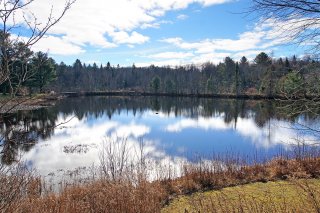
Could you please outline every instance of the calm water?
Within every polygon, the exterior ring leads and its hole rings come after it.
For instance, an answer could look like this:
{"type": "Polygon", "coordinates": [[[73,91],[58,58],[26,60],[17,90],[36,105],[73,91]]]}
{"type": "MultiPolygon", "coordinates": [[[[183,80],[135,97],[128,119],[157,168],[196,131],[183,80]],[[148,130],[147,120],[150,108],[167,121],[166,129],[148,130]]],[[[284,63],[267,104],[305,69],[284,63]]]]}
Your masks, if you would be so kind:
{"type": "Polygon", "coordinates": [[[293,114],[290,107],[282,103],[267,101],[254,101],[210,99],[143,97],[82,97],[62,100],[54,107],[10,115],[6,116],[1,128],[3,138],[2,143],[2,161],[8,164],[21,156],[32,167],[36,168],[40,174],[45,176],[60,171],[65,171],[99,164],[99,157],[103,146],[116,138],[125,139],[131,148],[138,147],[143,142],[149,157],[159,160],[169,160],[181,159],[192,161],[199,155],[205,158],[209,158],[214,154],[236,153],[242,155],[252,156],[257,153],[266,157],[271,157],[282,151],[290,149],[290,144],[296,143],[297,139],[304,139],[308,144],[318,139],[312,132],[297,130],[297,123],[304,124],[315,128],[319,128],[319,118],[304,114],[293,114]],[[3,131],[13,126],[20,131],[15,131],[5,136],[3,131]],[[27,142],[19,145],[11,143],[12,139],[27,142]]]}

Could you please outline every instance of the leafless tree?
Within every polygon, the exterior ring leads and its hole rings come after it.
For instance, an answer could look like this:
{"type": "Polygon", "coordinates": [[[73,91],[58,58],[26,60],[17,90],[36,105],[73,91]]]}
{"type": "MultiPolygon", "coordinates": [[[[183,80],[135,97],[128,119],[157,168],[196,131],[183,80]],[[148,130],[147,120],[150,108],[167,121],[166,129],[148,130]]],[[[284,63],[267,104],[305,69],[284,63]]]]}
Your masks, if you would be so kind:
{"type": "Polygon", "coordinates": [[[320,1],[318,0],[252,0],[253,2],[250,12],[261,15],[264,21],[268,22],[268,23],[277,28],[277,34],[288,40],[304,45],[308,45],[313,52],[314,53],[319,53],[320,49],[320,1]]]}
{"type": "MultiPolygon", "coordinates": [[[[35,0],[0,0],[0,81],[0,85],[7,81],[10,87],[10,93],[14,96],[21,86],[24,81],[31,77],[32,73],[28,68],[28,63],[32,54],[30,48],[40,40],[48,31],[50,29],[59,22],[66,13],[75,2],[75,0],[66,0],[62,9],[56,17],[54,14],[54,7],[49,5],[49,13],[46,20],[41,20],[37,18],[35,14],[31,11],[29,7],[38,2],[35,0]],[[19,60],[22,72],[17,73],[13,72],[15,64],[14,62],[19,60]],[[13,77],[16,81],[15,89],[13,90],[12,79],[13,77]],[[18,16],[20,20],[16,20],[18,16]]],[[[0,123],[4,122],[3,121],[4,112],[9,112],[20,105],[27,101],[28,99],[17,100],[9,99],[0,101],[0,123]]],[[[21,132],[20,129],[9,128],[0,138],[0,148],[3,148],[4,139],[5,135],[12,135],[13,132],[21,132]]],[[[17,141],[14,143],[21,143],[21,141],[17,141]]]]}
{"type": "MultiPolygon", "coordinates": [[[[10,77],[13,68],[11,63],[18,58],[26,65],[29,57],[21,57],[25,50],[30,48],[40,40],[48,31],[50,29],[59,22],[62,18],[75,2],[75,0],[66,0],[65,4],[61,12],[56,17],[54,14],[54,8],[52,4],[50,12],[43,23],[32,11],[30,11],[28,7],[33,4],[37,4],[35,0],[0,0],[0,46],[1,44],[0,53],[1,60],[0,67],[0,85],[8,80],[11,92],[9,93],[14,94],[12,83],[10,77]],[[21,20],[16,21],[18,15],[21,20]]],[[[19,81],[18,86],[20,86],[22,82],[26,80],[29,74],[27,67],[23,73],[19,76],[19,81]]]]}
{"type": "MultiPolygon", "coordinates": [[[[32,54],[30,50],[52,27],[58,23],[75,2],[75,0],[66,0],[64,6],[57,16],[53,14],[55,13],[53,5],[49,6],[50,11],[45,21],[39,19],[29,8],[33,4],[37,4],[36,0],[0,0],[0,85],[8,81],[10,88],[10,93],[14,95],[25,80],[26,81],[31,75],[27,66],[32,54]],[[22,67],[23,72],[19,73],[12,73],[14,64],[13,62],[19,60],[22,67]],[[18,81],[18,85],[13,90],[12,79],[11,79],[13,75],[18,81]],[[16,20],[19,15],[20,19],[16,20]]],[[[31,171],[20,161],[13,165],[8,166],[0,160],[0,212],[7,212],[13,203],[17,203],[19,199],[23,198],[30,191],[30,187],[34,181],[38,186],[37,180],[31,171]]],[[[0,148],[3,149],[4,137],[5,134],[11,134],[12,130],[8,128],[6,133],[0,137],[0,148]]],[[[4,105],[11,101],[11,99],[0,103],[0,109],[3,109],[4,105]]],[[[22,103],[19,99],[12,107],[11,106],[7,107],[8,109],[14,107],[22,103]]],[[[4,114],[0,114],[0,124],[3,120],[4,114]]]]}
{"type": "MultiPolygon", "coordinates": [[[[320,0],[252,0],[253,4],[250,11],[253,14],[259,14],[260,18],[262,18],[262,23],[275,29],[275,36],[282,38],[286,42],[295,43],[307,47],[315,59],[320,52],[320,0]]],[[[310,68],[306,66],[294,71],[297,73],[291,73],[290,76],[294,78],[291,83],[289,78],[287,82],[284,82],[284,87],[290,87],[288,91],[281,90],[282,95],[287,98],[287,102],[292,104],[286,104],[284,110],[290,114],[310,113],[314,115],[319,116],[320,99],[318,86],[319,82],[319,78],[318,73],[310,74],[306,71],[310,68]]],[[[311,127],[300,123],[300,130],[313,132],[319,139],[319,127],[311,127]]]]}

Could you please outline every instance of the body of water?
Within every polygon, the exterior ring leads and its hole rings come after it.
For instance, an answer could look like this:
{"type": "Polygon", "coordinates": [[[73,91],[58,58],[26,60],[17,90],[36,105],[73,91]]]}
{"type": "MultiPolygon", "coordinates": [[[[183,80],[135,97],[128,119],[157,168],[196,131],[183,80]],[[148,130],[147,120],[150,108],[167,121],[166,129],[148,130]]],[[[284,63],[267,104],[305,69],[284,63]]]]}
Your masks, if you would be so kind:
{"type": "Polygon", "coordinates": [[[160,161],[174,162],[178,160],[193,161],[198,157],[210,159],[214,155],[220,155],[233,154],[252,157],[256,155],[265,158],[269,158],[287,150],[298,141],[308,143],[315,143],[319,139],[313,132],[301,127],[306,126],[314,128],[319,128],[319,117],[301,113],[293,113],[291,104],[271,101],[235,100],[188,98],[165,97],[81,97],[77,98],[68,98],[60,101],[53,107],[30,111],[22,111],[18,113],[5,116],[1,129],[3,138],[1,160],[8,165],[21,157],[30,167],[36,168],[39,173],[44,176],[53,175],[60,171],[71,171],[81,168],[87,168],[93,165],[97,165],[101,159],[101,152],[107,144],[115,142],[120,143],[126,143],[127,149],[134,150],[129,156],[133,157],[141,148],[142,143],[144,147],[144,151],[150,158],[160,161]],[[21,141],[18,144],[12,141],[21,141]]]}

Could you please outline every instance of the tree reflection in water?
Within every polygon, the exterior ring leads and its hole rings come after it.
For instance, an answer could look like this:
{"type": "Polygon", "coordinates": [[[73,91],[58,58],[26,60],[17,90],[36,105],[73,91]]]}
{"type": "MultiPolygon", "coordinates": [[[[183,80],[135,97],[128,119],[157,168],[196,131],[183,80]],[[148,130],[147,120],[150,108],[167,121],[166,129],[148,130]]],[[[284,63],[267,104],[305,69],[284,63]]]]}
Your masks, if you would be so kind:
{"type": "Polygon", "coordinates": [[[27,151],[31,150],[37,141],[41,139],[42,140],[48,139],[54,132],[55,123],[57,118],[58,113],[55,109],[51,108],[45,108],[32,111],[19,111],[18,113],[10,114],[6,114],[1,116],[0,126],[1,142],[1,162],[5,164],[9,165],[18,160],[19,156],[19,151],[27,152],[27,151]]]}
{"type": "Polygon", "coordinates": [[[304,121],[308,123],[318,122],[320,112],[316,113],[302,113],[301,107],[299,107],[299,112],[293,113],[297,108],[294,103],[279,101],[248,100],[191,98],[173,97],[81,97],[77,98],[68,98],[60,101],[55,107],[47,108],[31,111],[23,111],[13,114],[2,115],[0,120],[1,148],[1,162],[7,164],[11,164],[19,158],[19,151],[27,152],[40,140],[45,140],[50,138],[54,134],[54,130],[57,125],[58,114],[66,117],[75,115],[80,120],[90,116],[98,118],[106,114],[110,120],[114,115],[131,111],[134,116],[139,116],[148,110],[159,112],[167,116],[184,117],[194,119],[198,119],[199,117],[210,118],[219,115],[223,115],[225,124],[230,124],[234,123],[234,128],[237,129],[237,122],[239,118],[252,118],[258,127],[263,127],[269,124],[271,119],[295,122],[299,117],[303,117],[304,121]]]}

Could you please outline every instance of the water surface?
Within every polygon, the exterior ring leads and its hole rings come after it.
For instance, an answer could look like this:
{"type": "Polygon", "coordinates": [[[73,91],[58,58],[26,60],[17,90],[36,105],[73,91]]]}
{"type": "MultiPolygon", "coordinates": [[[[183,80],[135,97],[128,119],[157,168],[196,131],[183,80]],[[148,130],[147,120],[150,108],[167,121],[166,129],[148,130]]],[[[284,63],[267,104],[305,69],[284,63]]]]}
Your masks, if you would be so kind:
{"type": "Polygon", "coordinates": [[[52,175],[60,171],[64,172],[99,164],[99,157],[104,146],[116,140],[125,141],[132,150],[138,150],[143,142],[145,152],[150,158],[162,161],[174,162],[178,159],[192,161],[198,156],[209,159],[214,155],[222,155],[229,153],[251,156],[257,155],[269,158],[285,150],[290,149],[290,145],[302,140],[309,143],[319,140],[311,131],[299,131],[297,123],[307,125],[315,128],[319,127],[319,117],[306,114],[292,113],[290,105],[272,101],[233,100],[165,97],[81,97],[79,98],[68,98],[60,101],[53,107],[31,111],[22,111],[16,114],[6,116],[1,127],[2,135],[2,161],[9,164],[21,155],[30,167],[36,168],[39,173],[44,176],[52,175]],[[14,125],[14,130],[9,134],[3,133],[14,125]],[[24,142],[19,144],[10,143],[15,139],[24,142]]]}

